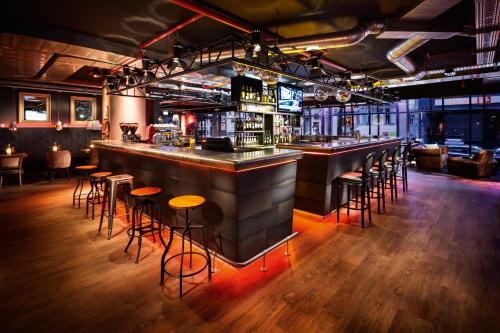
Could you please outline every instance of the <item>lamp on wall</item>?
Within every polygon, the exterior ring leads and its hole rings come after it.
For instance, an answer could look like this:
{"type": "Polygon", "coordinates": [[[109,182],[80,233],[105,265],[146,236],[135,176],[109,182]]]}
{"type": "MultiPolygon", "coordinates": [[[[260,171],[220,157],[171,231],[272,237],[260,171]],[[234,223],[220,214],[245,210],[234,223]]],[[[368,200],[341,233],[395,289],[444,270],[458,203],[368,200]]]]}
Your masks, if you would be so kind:
{"type": "Polygon", "coordinates": [[[14,119],[13,121],[11,121],[9,128],[10,131],[17,131],[17,123],[14,119]]]}

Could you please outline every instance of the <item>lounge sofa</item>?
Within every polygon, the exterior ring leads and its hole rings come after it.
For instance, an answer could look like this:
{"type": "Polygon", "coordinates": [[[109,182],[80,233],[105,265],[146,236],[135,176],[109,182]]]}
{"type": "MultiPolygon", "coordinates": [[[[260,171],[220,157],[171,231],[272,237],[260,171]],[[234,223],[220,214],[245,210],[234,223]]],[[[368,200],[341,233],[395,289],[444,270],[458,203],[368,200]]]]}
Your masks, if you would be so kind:
{"type": "Polygon", "coordinates": [[[447,159],[448,166],[448,170],[449,174],[472,178],[483,177],[488,177],[492,175],[493,171],[493,153],[486,150],[482,150],[477,152],[472,159],[465,158],[459,157],[451,157],[447,159]]]}
{"type": "Polygon", "coordinates": [[[446,146],[437,146],[437,148],[433,147],[416,147],[412,148],[412,152],[415,158],[416,162],[417,168],[423,170],[440,170],[444,168],[446,164],[448,157],[448,150],[446,146]]]}

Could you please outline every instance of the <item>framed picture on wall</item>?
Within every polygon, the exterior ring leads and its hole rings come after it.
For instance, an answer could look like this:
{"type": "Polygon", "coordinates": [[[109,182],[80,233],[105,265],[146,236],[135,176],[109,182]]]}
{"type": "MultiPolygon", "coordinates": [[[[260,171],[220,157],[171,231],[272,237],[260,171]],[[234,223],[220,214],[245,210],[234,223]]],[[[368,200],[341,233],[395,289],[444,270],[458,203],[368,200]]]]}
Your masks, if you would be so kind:
{"type": "Polygon", "coordinates": [[[70,101],[70,114],[71,112],[70,122],[74,124],[87,124],[88,121],[96,120],[96,99],[92,97],[71,96],[70,101]]]}
{"type": "Polygon", "coordinates": [[[19,92],[19,119],[19,123],[41,123],[47,124],[51,122],[51,98],[50,94],[33,93],[23,92],[19,92]]]}

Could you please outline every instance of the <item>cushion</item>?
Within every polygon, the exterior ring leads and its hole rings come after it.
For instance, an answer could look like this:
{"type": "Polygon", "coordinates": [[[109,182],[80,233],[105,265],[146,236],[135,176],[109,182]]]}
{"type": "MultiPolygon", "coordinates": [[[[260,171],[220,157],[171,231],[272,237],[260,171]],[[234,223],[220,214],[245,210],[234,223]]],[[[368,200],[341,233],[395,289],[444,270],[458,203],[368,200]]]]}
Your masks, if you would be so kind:
{"type": "Polygon", "coordinates": [[[437,143],[433,143],[435,144],[427,144],[423,145],[425,146],[425,149],[439,149],[439,147],[437,143]]]}

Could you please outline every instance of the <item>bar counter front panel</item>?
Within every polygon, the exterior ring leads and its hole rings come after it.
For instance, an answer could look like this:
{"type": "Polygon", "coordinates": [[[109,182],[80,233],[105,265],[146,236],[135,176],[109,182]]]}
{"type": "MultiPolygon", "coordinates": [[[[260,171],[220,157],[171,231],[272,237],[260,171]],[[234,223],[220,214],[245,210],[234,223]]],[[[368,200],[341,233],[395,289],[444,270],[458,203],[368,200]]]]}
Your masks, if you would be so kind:
{"type": "MultiPolygon", "coordinates": [[[[129,174],[134,176],[134,187],[153,186],[161,187],[163,191],[159,201],[162,211],[162,223],[184,225],[185,211],[174,211],[168,207],[168,201],[175,196],[189,194],[202,195],[206,200],[206,204],[190,213],[191,222],[205,226],[208,247],[236,264],[242,264],[293,234],[292,227],[297,161],[303,155],[301,151],[295,150],[274,149],[254,152],[231,153],[195,150],[185,148],[167,147],[133,143],[128,144],[117,141],[94,141],[98,151],[102,169],[111,171],[115,174],[129,174]]],[[[193,233],[193,240],[199,241],[197,233],[193,233]]]]}
{"type": "MultiPolygon", "coordinates": [[[[322,143],[314,144],[310,143],[292,144],[281,144],[277,145],[278,148],[289,149],[297,149],[304,152],[304,157],[298,162],[296,187],[294,208],[322,216],[326,216],[336,209],[336,191],[333,185],[333,180],[344,173],[356,170],[362,166],[363,157],[372,152],[375,152],[377,157],[385,149],[389,148],[391,153],[401,142],[401,138],[382,140],[374,139],[353,143],[338,144],[332,143],[322,143]]],[[[347,198],[343,190],[341,202],[345,203],[347,198]]]]}

